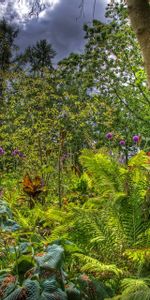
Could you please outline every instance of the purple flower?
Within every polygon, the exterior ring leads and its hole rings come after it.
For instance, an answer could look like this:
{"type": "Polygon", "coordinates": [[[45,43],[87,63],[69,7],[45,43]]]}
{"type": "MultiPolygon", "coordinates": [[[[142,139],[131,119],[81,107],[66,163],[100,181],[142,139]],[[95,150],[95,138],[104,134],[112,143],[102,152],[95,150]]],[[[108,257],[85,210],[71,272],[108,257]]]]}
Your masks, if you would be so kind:
{"type": "Polygon", "coordinates": [[[25,157],[24,153],[23,153],[19,150],[17,148],[13,150],[12,153],[13,156],[19,156],[20,158],[24,158],[25,157]]]}
{"type": "Polygon", "coordinates": [[[136,135],[134,137],[133,135],[133,140],[136,144],[137,143],[140,141],[140,136],[136,135]]]}
{"type": "Polygon", "coordinates": [[[113,134],[110,132],[106,134],[106,138],[110,140],[111,139],[113,138],[113,134]]]}
{"type": "Polygon", "coordinates": [[[109,151],[109,155],[112,156],[113,156],[113,151],[109,151]]]}
{"type": "Polygon", "coordinates": [[[123,164],[127,161],[126,160],[125,156],[121,156],[119,159],[119,163],[123,164]]]}
{"type": "Polygon", "coordinates": [[[0,148],[0,156],[4,155],[5,153],[4,149],[1,147],[0,148]]]}
{"type": "Polygon", "coordinates": [[[119,146],[125,146],[126,143],[125,140],[120,140],[119,144],[121,145],[119,146]]]}
{"type": "Polygon", "coordinates": [[[14,149],[12,152],[12,155],[15,156],[19,155],[20,151],[18,149],[14,149]]]}
{"type": "Polygon", "coordinates": [[[24,153],[20,152],[19,153],[19,157],[21,158],[25,157],[24,153]]]}

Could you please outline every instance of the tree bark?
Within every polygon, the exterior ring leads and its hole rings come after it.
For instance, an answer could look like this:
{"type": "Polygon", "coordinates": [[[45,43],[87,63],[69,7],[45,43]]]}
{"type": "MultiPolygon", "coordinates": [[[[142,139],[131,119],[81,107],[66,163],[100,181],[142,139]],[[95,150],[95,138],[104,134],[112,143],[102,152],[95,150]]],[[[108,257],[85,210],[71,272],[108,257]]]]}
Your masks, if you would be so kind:
{"type": "Polygon", "coordinates": [[[146,70],[147,75],[148,85],[150,89],[150,7],[149,0],[127,0],[128,10],[130,20],[134,31],[135,31],[139,44],[141,48],[144,60],[145,72],[146,70]]]}

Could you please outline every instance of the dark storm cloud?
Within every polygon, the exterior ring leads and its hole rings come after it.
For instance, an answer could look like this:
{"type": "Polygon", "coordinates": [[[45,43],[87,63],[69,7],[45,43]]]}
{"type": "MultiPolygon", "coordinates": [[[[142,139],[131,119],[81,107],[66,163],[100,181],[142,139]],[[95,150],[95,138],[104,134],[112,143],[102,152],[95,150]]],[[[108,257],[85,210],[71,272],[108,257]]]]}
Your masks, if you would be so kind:
{"type": "MultiPolygon", "coordinates": [[[[59,60],[67,55],[72,52],[81,52],[85,43],[84,38],[84,33],[82,29],[84,23],[92,21],[92,9],[94,0],[85,0],[84,11],[81,16],[81,10],[79,7],[81,0],[62,0],[52,9],[47,9],[47,10],[43,18],[36,19],[36,18],[30,20],[26,23],[26,27],[20,32],[17,42],[22,51],[27,46],[35,44],[37,40],[43,39],[47,39],[53,46],[57,53],[56,59],[59,60]]],[[[105,7],[107,0],[97,0],[94,18],[98,18],[104,21],[104,13],[105,7]]]]}

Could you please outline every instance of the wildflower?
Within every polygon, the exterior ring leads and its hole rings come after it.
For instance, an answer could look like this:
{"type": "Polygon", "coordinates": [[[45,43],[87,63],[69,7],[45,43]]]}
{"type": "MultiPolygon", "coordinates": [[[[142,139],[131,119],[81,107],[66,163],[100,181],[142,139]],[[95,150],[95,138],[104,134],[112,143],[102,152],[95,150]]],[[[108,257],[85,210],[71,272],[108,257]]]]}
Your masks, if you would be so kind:
{"type": "Polygon", "coordinates": [[[111,156],[113,156],[113,151],[111,149],[109,152],[110,157],[111,156]]]}
{"type": "Polygon", "coordinates": [[[137,143],[140,141],[140,136],[136,135],[134,137],[133,135],[133,140],[136,144],[137,143]]]}
{"type": "Polygon", "coordinates": [[[120,140],[119,144],[121,145],[119,146],[125,146],[126,143],[125,140],[120,140]]]}
{"type": "Polygon", "coordinates": [[[12,155],[15,156],[19,155],[20,151],[18,149],[14,149],[12,152],[12,155]]]}
{"type": "Polygon", "coordinates": [[[20,158],[24,158],[25,156],[25,154],[19,151],[19,153],[18,154],[20,158]]]}
{"type": "Polygon", "coordinates": [[[126,160],[126,157],[124,156],[120,156],[119,161],[119,163],[124,164],[125,164],[126,160]]]}
{"type": "Polygon", "coordinates": [[[5,152],[3,148],[1,146],[0,148],[0,156],[4,155],[5,152]]]}
{"type": "Polygon", "coordinates": [[[113,134],[110,132],[106,134],[106,138],[110,140],[113,138],[113,134]]]}
{"type": "Polygon", "coordinates": [[[12,153],[13,156],[17,156],[17,154],[20,158],[24,158],[25,157],[24,153],[23,153],[16,148],[16,149],[13,150],[12,153]]]}

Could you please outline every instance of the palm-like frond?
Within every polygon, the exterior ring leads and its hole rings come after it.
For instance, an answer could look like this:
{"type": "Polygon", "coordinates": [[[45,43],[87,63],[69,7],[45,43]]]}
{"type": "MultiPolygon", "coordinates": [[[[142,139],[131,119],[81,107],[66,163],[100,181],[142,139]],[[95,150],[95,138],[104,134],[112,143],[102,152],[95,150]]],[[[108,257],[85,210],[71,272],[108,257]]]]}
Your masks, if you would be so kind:
{"type": "Polygon", "coordinates": [[[141,279],[127,278],[122,281],[122,286],[123,292],[121,298],[121,300],[142,300],[140,299],[149,300],[150,298],[150,280],[149,278],[141,279]]]}
{"type": "Polygon", "coordinates": [[[99,152],[95,154],[91,151],[87,150],[84,150],[80,158],[81,162],[86,169],[87,169],[89,174],[93,176],[92,177],[93,183],[98,192],[100,193],[101,197],[114,200],[113,199],[113,198],[116,192],[120,192],[122,187],[121,174],[119,164],[116,163],[111,157],[104,153],[100,152],[99,152]]]}
{"type": "Polygon", "coordinates": [[[14,215],[16,219],[17,219],[19,224],[20,224],[22,228],[30,230],[36,227],[44,218],[44,214],[43,207],[39,204],[38,204],[31,210],[28,208],[27,208],[23,211],[18,210],[14,210],[14,215]]]}
{"type": "MultiPolygon", "coordinates": [[[[105,259],[105,262],[114,261],[117,259],[117,255],[119,255],[124,252],[126,248],[145,245],[146,241],[146,233],[145,235],[146,226],[142,219],[141,211],[139,205],[135,206],[130,205],[124,200],[121,205],[119,209],[116,210],[115,208],[111,207],[107,210],[102,208],[87,208],[76,207],[68,207],[67,211],[53,211],[46,214],[50,216],[50,222],[56,222],[55,226],[50,237],[47,238],[47,241],[50,242],[60,239],[61,240],[67,239],[76,244],[86,254],[90,252],[91,253],[96,251],[97,258],[105,259]]],[[[47,218],[46,224],[50,223],[49,222],[49,218],[47,218]]]]}
{"type": "Polygon", "coordinates": [[[84,255],[80,253],[76,253],[72,255],[80,259],[80,261],[84,264],[81,268],[82,271],[91,272],[89,273],[95,272],[101,274],[102,274],[107,277],[109,273],[110,275],[114,274],[118,276],[120,276],[122,274],[122,270],[118,268],[113,264],[110,264],[108,265],[101,262],[96,259],[89,256],[84,255]]]}

